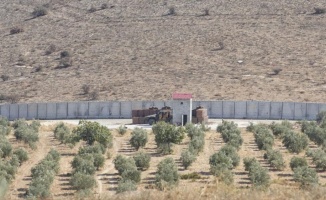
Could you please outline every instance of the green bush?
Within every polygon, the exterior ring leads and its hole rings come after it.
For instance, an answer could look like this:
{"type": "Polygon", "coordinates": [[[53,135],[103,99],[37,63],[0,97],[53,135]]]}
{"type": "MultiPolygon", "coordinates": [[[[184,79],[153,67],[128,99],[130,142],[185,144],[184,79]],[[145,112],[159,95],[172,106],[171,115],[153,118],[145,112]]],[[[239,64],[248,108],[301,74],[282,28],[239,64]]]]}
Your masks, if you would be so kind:
{"type": "Polygon", "coordinates": [[[172,149],[171,148],[172,144],[176,144],[181,143],[184,137],[184,134],[185,130],[181,127],[177,127],[174,125],[163,122],[159,122],[154,125],[153,125],[152,129],[155,136],[155,141],[157,145],[160,152],[164,154],[168,154],[172,153],[172,149]]]}
{"type": "Polygon", "coordinates": [[[93,145],[95,141],[96,141],[101,144],[105,147],[112,147],[112,139],[113,141],[112,135],[110,131],[107,127],[101,125],[97,122],[93,122],[82,120],[79,123],[78,127],[73,130],[73,134],[75,134],[80,138],[85,141],[90,145],[93,145]]]}
{"type": "Polygon", "coordinates": [[[192,138],[189,144],[189,149],[193,154],[198,155],[200,151],[201,152],[202,152],[204,148],[205,144],[205,140],[204,136],[196,136],[192,138]]]}
{"type": "Polygon", "coordinates": [[[182,166],[185,168],[183,169],[187,169],[196,159],[196,156],[190,151],[188,150],[186,150],[182,152],[181,155],[180,159],[182,163],[182,166]]]}
{"type": "Polygon", "coordinates": [[[229,171],[233,168],[232,159],[225,154],[225,153],[220,151],[220,152],[214,154],[210,157],[209,161],[210,167],[210,171],[213,175],[218,177],[219,180],[227,184],[231,184],[233,181],[233,175],[231,171],[229,171]]]}
{"type": "Polygon", "coordinates": [[[291,158],[290,165],[291,169],[293,170],[298,167],[304,167],[308,166],[308,164],[305,158],[299,157],[295,157],[295,156],[291,158]]]}
{"type": "Polygon", "coordinates": [[[273,167],[278,170],[283,170],[285,167],[285,163],[283,159],[282,154],[281,155],[280,151],[276,150],[268,149],[266,155],[265,153],[264,158],[268,160],[269,164],[273,167]]]}
{"type": "Polygon", "coordinates": [[[313,186],[318,184],[318,178],[317,174],[315,170],[308,167],[309,166],[304,166],[302,167],[298,167],[294,169],[294,179],[295,181],[300,183],[302,188],[305,188],[313,186]]]}
{"type": "Polygon", "coordinates": [[[184,180],[190,179],[194,180],[197,179],[201,179],[200,173],[199,175],[197,172],[193,172],[191,173],[180,175],[180,179],[186,179],[184,180]]]}
{"type": "Polygon", "coordinates": [[[0,124],[0,136],[5,136],[10,134],[11,130],[12,130],[10,126],[4,126],[0,124]]]}
{"type": "Polygon", "coordinates": [[[219,153],[222,153],[226,155],[227,157],[231,158],[232,162],[233,168],[239,165],[240,159],[240,158],[235,147],[232,146],[227,144],[228,145],[224,145],[219,151],[219,153]]]}
{"type": "Polygon", "coordinates": [[[243,159],[243,162],[245,167],[245,171],[249,171],[251,166],[254,165],[259,165],[259,162],[255,159],[257,158],[249,158],[247,157],[243,159]]]}
{"type": "Polygon", "coordinates": [[[316,121],[318,125],[319,123],[319,125],[323,123],[326,119],[326,111],[321,111],[323,112],[318,113],[316,117],[316,121]]]}
{"type": "Polygon", "coordinates": [[[151,157],[143,151],[141,151],[137,153],[133,156],[133,158],[138,169],[143,170],[145,170],[149,168],[150,164],[151,157]]]}
{"type": "Polygon", "coordinates": [[[24,120],[18,120],[13,123],[13,127],[15,128],[14,134],[17,140],[20,140],[25,141],[23,142],[27,144],[33,149],[37,148],[36,147],[36,143],[39,139],[38,132],[40,125],[41,124],[37,121],[33,121],[30,125],[24,120]]]}
{"type": "Polygon", "coordinates": [[[102,154],[96,153],[97,154],[93,154],[94,160],[93,165],[94,163],[94,167],[98,170],[102,167],[103,167],[105,162],[105,158],[102,154]]]}
{"type": "Polygon", "coordinates": [[[193,139],[193,137],[200,136],[204,136],[205,134],[204,132],[206,131],[201,128],[203,127],[198,127],[195,125],[191,123],[187,123],[185,126],[185,130],[187,134],[188,137],[190,137],[190,139],[193,139]]]}
{"type": "Polygon", "coordinates": [[[74,189],[79,190],[90,190],[95,187],[96,183],[96,181],[94,177],[92,175],[83,173],[81,172],[78,172],[74,173],[70,181],[70,183],[74,189]]]}
{"type": "Polygon", "coordinates": [[[268,150],[266,149],[272,148],[272,147],[274,143],[274,137],[270,130],[266,127],[264,126],[260,126],[255,129],[255,135],[254,133],[255,139],[255,141],[259,149],[268,150]]]}
{"type": "Polygon", "coordinates": [[[31,13],[34,18],[44,16],[48,14],[47,8],[46,8],[42,6],[37,6],[39,7],[34,8],[33,12],[31,13]]]}
{"type": "Polygon", "coordinates": [[[12,153],[18,157],[20,165],[24,162],[28,160],[28,155],[27,151],[23,148],[18,148],[20,149],[17,149],[12,153]]]}
{"type": "Polygon", "coordinates": [[[94,165],[94,156],[91,154],[81,154],[83,155],[78,155],[74,157],[73,161],[71,162],[72,168],[76,169],[75,170],[74,173],[80,172],[85,174],[94,175],[96,170],[96,168],[94,165]]]}
{"type": "Polygon", "coordinates": [[[260,189],[264,189],[268,187],[270,183],[270,177],[268,173],[268,170],[262,167],[258,164],[253,164],[250,166],[249,173],[249,177],[254,187],[260,189]]]}
{"type": "Polygon", "coordinates": [[[60,141],[61,143],[65,143],[65,142],[71,133],[70,129],[62,122],[60,122],[55,128],[54,133],[54,137],[60,141]]]}
{"type": "Polygon", "coordinates": [[[292,129],[292,125],[287,121],[284,121],[280,124],[276,124],[278,123],[272,122],[272,124],[268,127],[270,127],[273,133],[276,137],[281,137],[285,135],[286,133],[287,132],[291,130],[292,129]]]}
{"type": "Polygon", "coordinates": [[[284,137],[282,142],[289,151],[293,153],[299,153],[305,149],[308,145],[308,137],[305,135],[300,133],[296,133],[292,131],[288,132],[287,132],[284,137]]]}
{"type": "Polygon", "coordinates": [[[230,145],[234,146],[235,148],[239,149],[243,142],[243,140],[241,136],[241,132],[238,128],[236,123],[232,122],[228,122],[223,120],[221,126],[220,124],[217,128],[217,131],[221,133],[224,142],[225,142],[230,145]]]}
{"type": "Polygon", "coordinates": [[[115,169],[118,170],[118,171],[121,176],[123,172],[127,170],[137,170],[137,167],[133,158],[127,158],[121,155],[118,155],[114,160],[113,162],[115,166],[115,169]]]}
{"type": "Polygon", "coordinates": [[[78,154],[80,155],[83,154],[104,154],[106,150],[106,148],[102,145],[98,143],[96,143],[96,144],[84,147],[79,148],[78,154]]]}
{"type": "Polygon", "coordinates": [[[173,159],[171,158],[165,158],[165,159],[161,161],[158,165],[158,168],[156,174],[156,185],[162,190],[166,188],[170,188],[177,185],[179,181],[178,169],[173,159]]]}
{"type": "Polygon", "coordinates": [[[130,180],[134,182],[135,183],[139,183],[141,180],[141,175],[140,171],[139,171],[135,169],[126,169],[128,170],[124,170],[122,174],[121,173],[122,180],[130,180]]]}
{"type": "Polygon", "coordinates": [[[321,144],[324,148],[326,144],[326,129],[324,128],[319,127],[316,123],[312,122],[303,122],[302,125],[302,129],[305,134],[309,137],[309,139],[319,146],[321,146],[321,144]]]}
{"type": "Polygon", "coordinates": [[[0,149],[1,153],[0,155],[3,159],[4,158],[11,156],[12,152],[12,146],[7,139],[8,138],[3,137],[5,136],[0,136],[0,149]]]}
{"type": "Polygon", "coordinates": [[[117,193],[120,193],[129,191],[133,191],[137,190],[137,186],[136,183],[131,180],[126,179],[128,180],[123,180],[119,181],[117,189],[117,193]]]}
{"type": "Polygon", "coordinates": [[[127,127],[125,126],[121,126],[123,125],[119,126],[117,130],[120,135],[124,135],[127,131],[127,127]]]}
{"type": "Polygon", "coordinates": [[[0,115],[0,126],[4,126],[5,127],[10,126],[10,123],[8,119],[4,117],[1,117],[0,115]]]}
{"type": "Polygon", "coordinates": [[[139,150],[140,147],[145,147],[146,143],[147,143],[148,139],[147,131],[141,128],[135,128],[132,132],[131,134],[132,136],[130,140],[130,142],[131,146],[132,146],[137,150],[139,150]]]}

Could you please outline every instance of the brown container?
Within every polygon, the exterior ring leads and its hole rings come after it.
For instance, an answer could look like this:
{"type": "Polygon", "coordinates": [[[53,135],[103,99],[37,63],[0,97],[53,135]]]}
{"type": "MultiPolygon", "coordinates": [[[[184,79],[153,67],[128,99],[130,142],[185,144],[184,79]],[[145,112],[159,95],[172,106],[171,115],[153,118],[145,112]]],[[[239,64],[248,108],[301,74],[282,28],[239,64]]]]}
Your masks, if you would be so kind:
{"type": "Polygon", "coordinates": [[[196,117],[192,117],[192,123],[197,124],[198,123],[198,119],[196,117]]]}
{"type": "Polygon", "coordinates": [[[143,111],[144,117],[148,115],[150,115],[150,110],[148,109],[144,109],[143,111]]]}
{"type": "Polygon", "coordinates": [[[144,116],[144,112],[143,109],[139,109],[141,110],[138,110],[138,117],[143,117],[144,116]]]}
{"type": "Polygon", "coordinates": [[[132,110],[132,117],[137,117],[138,115],[138,110],[132,110]]]}
{"type": "Polygon", "coordinates": [[[139,124],[139,120],[138,119],[140,118],[136,117],[132,117],[132,123],[135,124],[139,124]]]}
{"type": "Polygon", "coordinates": [[[150,109],[149,111],[149,115],[152,115],[157,113],[157,109],[150,109]]]}
{"type": "Polygon", "coordinates": [[[145,124],[145,118],[143,117],[142,117],[138,118],[139,125],[140,124],[145,124]]]}

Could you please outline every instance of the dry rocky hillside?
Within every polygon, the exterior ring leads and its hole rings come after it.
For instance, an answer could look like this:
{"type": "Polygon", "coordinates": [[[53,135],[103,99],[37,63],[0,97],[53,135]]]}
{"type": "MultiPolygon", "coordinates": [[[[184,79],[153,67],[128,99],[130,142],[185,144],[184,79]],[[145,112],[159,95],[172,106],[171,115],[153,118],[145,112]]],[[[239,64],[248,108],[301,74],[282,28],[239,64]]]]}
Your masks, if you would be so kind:
{"type": "Polygon", "coordinates": [[[0,6],[0,100],[16,102],[69,101],[94,99],[101,100],[162,100],[169,99],[172,92],[176,91],[193,93],[196,100],[256,100],[325,102],[326,83],[324,75],[326,70],[326,5],[324,0],[245,0],[133,0],[2,0],[0,6]],[[35,9],[46,13],[37,13],[32,14],[35,9]]]}

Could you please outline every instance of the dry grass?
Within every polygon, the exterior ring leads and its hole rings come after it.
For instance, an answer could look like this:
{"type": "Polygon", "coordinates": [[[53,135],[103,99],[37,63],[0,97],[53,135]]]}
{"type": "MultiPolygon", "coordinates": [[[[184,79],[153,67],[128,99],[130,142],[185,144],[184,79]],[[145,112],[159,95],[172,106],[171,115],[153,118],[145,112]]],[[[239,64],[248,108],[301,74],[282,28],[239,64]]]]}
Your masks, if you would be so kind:
{"type": "Polygon", "coordinates": [[[1,38],[0,49],[0,75],[9,75],[8,81],[0,81],[1,94],[10,95],[21,95],[20,102],[88,100],[88,95],[83,94],[82,85],[88,84],[99,93],[98,100],[128,100],[169,99],[172,91],[193,92],[195,99],[273,100],[284,101],[324,101],[326,83],[324,78],[326,62],[325,45],[326,20],[324,14],[314,15],[314,8],[324,8],[324,0],[307,1],[303,0],[294,1],[286,0],[262,1],[255,0],[237,1],[223,1],[217,4],[215,0],[198,1],[180,0],[166,0],[148,1],[142,0],[128,1],[76,0],[44,1],[38,0],[32,1],[2,0],[0,7],[0,32],[1,38]],[[58,69],[60,61],[60,51],[71,51],[72,66],[66,68],[58,69]],[[33,9],[45,3],[48,11],[47,15],[32,19],[31,14],[33,9]],[[11,27],[22,27],[24,31],[18,34],[9,35],[11,27]],[[175,15],[166,16],[172,6],[175,10],[175,15]],[[209,7],[209,15],[203,16],[203,11],[209,7]],[[101,9],[102,3],[107,3],[107,9],[101,9]],[[273,69],[282,69],[277,75],[273,69]],[[96,8],[95,12],[89,12],[89,8],[96,8]],[[57,48],[48,50],[53,44],[57,48]],[[34,70],[41,66],[42,71],[34,70]]]}

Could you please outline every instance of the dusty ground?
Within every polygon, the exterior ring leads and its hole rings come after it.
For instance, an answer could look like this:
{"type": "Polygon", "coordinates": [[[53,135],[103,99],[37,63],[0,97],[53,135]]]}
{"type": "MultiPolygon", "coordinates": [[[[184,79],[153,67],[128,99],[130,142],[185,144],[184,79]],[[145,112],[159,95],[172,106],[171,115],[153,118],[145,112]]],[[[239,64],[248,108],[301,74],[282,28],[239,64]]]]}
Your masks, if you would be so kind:
{"type": "Polygon", "coordinates": [[[17,0],[2,0],[0,7],[0,75],[8,76],[6,81],[0,81],[1,95],[18,95],[21,102],[90,100],[89,95],[83,94],[82,85],[86,84],[90,86],[90,92],[97,91],[99,96],[94,99],[105,100],[130,100],[169,99],[172,92],[176,91],[193,93],[195,99],[206,100],[267,100],[290,101],[310,101],[325,102],[326,83],[324,77],[326,66],[326,21],[325,14],[313,15],[315,7],[326,8],[324,0],[272,0],[221,1],[209,0],[157,0],[153,1],[139,0],[132,1],[122,0],[43,0],[24,1],[17,0]],[[67,50],[71,53],[72,66],[64,69],[57,69],[60,59],[60,52],[67,50]],[[43,4],[47,7],[48,15],[32,19],[31,13],[35,7],[43,4]],[[10,35],[10,30],[14,27],[21,27],[25,32],[10,35]],[[165,16],[168,12],[170,7],[174,7],[176,15],[165,16]],[[44,55],[51,45],[55,47],[50,55],[44,55]],[[201,16],[205,9],[209,10],[209,16],[201,16]],[[102,3],[107,3],[108,9],[100,9],[102,3]],[[97,11],[91,13],[87,11],[93,6],[97,11]],[[274,73],[280,68],[280,73],[274,73]]]}
{"type": "MultiPolygon", "coordinates": [[[[38,163],[47,153],[52,148],[56,149],[61,153],[60,167],[60,172],[56,177],[51,190],[53,199],[62,199],[73,196],[75,192],[69,184],[71,170],[70,163],[77,152],[79,147],[84,144],[80,143],[72,149],[62,144],[54,139],[52,130],[54,126],[43,126],[40,133],[40,141],[36,150],[29,149],[30,159],[19,168],[15,180],[13,181],[7,194],[7,199],[22,199],[30,181],[30,169],[38,163]]],[[[271,188],[284,188],[293,189],[298,188],[298,184],[293,181],[293,174],[289,166],[290,159],[297,154],[289,153],[282,143],[280,139],[276,139],[273,149],[279,149],[284,157],[286,164],[286,168],[282,171],[275,171],[263,158],[264,151],[259,150],[254,141],[253,133],[247,132],[245,128],[241,128],[241,134],[244,140],[243,144],[238,152],[241,158],[240,165],[233,170],[234,174],[234,186],[237,188],[246,188],[250,187],[250,181],[248,178],[248,173],[244,170],[243,161],[243,157],[255,157],[264,167],[268,169],[271,176],[271,188]]],[[[213,130],[206,133],[205,140],[205,148],[199,155],[194,163],[186,170],[183,169],[179,160],[182,150],[187,148],[189,141],[187,137],[178,145],[174,145],[172,154],[168,156],[173,158],[178,166],[179,175],[194,172],[201,174],[201,179],[195,180],[180,180],[178,188],[186,188],[193,187],[199,189],[203,194],[215,187],[216,183],[216,179],[209,173],[209,157],[220,149],[225,144],[220,135],[213,130]]],[[[114,138],[114,143],[113,148],[109,150],[111,158],[107,159],[104,167],[96,173],[97,186],[94,190],[94,197],[111,197],[115,195],[115,190],[118,184],[119,176],[112,162],[116,155],[121,154],[128,156],[132,156],[136,151],[130,146],[129,141],[131,134],[131,129],[123,136],[119,135],[116,130],[113,130],[114,138]]],[[[154,187],[155,175],[158,163],[167,156],[163,156],[157,153],[153,133],[149,132],[149,141],[143,150],[151,155],[150,169],[142,172],[142,180],[138,187],[137,194],[143,191],[155,191],[154,187]]],[[[318,172],[319,178],[319,183],[322,185],[326,184],[326,172],[318,172]]],[[[15,147],[22,146],[29,148],[21,143],[16,142],[14,137],[10,135],[10,141],[15,147]]],[[[310,142],[309,147],[316,148],[316,145],[310,142]]],[[[310,163],[310,167],[315,168],[309,158],[310,163]]],[[[298,154],[303,157],[305,152],[298,154]]]]}

